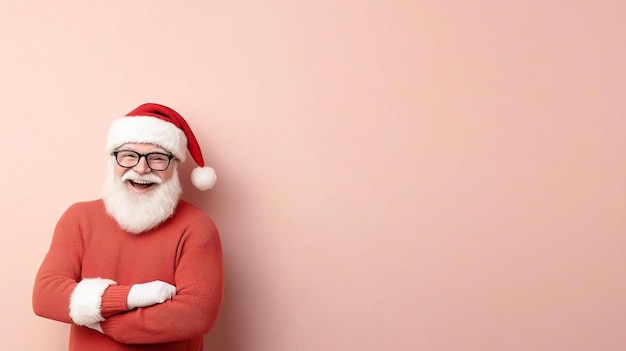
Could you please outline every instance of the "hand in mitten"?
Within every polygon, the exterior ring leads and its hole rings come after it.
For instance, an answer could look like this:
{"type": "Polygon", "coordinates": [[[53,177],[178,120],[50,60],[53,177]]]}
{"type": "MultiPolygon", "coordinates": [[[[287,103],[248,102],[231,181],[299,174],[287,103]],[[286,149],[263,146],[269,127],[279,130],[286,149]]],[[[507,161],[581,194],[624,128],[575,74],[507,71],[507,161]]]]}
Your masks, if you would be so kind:
{"type": "Polygon", "coordinates": [[[161,303],[176,296],[176,287],[168,283],[156,279],[155,281],[133,285],[130,290],[127,299],[127,303],[129,310],[139,307],[145,307],[161,303]]]}

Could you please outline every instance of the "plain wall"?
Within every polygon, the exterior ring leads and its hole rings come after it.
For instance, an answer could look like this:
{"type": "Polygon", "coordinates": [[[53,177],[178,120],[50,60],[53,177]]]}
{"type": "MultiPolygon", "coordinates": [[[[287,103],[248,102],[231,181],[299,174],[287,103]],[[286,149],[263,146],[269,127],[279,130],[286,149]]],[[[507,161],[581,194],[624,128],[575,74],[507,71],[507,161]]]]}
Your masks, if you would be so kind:
{"type": "Polygon", "coordinates": [[[626,1],[270,1],[40,1],[0,1],[1,210],[3,226],[0,247],[0,350],[66,350],[68,326],[34,316],[31,306],[32,283],[60,215],[73,202],[98,198],[106,169],[105,138],[109,123],[145,101],[166,104],[185,116],[199,139],[208,164],[218,171],[215,189],[202,193],[188,186],[190,163],[183,170],[185,197],[204,209],[217,221],[222,237],[227,272],[224,306],[216,326],[206,338],[206,350],[252,351],[387,350],[520,350],[624,350],[626,343],[626,118],[626,1]]]}

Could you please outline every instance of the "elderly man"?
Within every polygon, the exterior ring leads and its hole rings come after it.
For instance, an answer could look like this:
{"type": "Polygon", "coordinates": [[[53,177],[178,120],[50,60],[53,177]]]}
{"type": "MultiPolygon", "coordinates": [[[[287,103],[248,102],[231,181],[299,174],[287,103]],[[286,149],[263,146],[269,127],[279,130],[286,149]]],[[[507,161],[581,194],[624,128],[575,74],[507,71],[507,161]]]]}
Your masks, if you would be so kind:
{"type": "Polygon", "coordinates": [[[213,170],[205,166],[198,143],[187,123],[176,111],[158,104],[144,104],[123,117],[114,121],[109,131],[106,148],[110,156],[110,170],[102,200],[75,203],[63,215],[56,226],[49,250],[37,274],[33,294],[33,307],[36,315],[71,324],[69,350],[94,351],[139,350],[202,351],[203,337],[213,326],[221,305],[223,290],[223,266],[220,239],[216,226],[208,216],[189,203],[179,200],[181,189],[177,168],[185,160],[187,151],[198,165],[192,172],[192,184],[202,190],[211,189],[216,179],[213,170]]]}

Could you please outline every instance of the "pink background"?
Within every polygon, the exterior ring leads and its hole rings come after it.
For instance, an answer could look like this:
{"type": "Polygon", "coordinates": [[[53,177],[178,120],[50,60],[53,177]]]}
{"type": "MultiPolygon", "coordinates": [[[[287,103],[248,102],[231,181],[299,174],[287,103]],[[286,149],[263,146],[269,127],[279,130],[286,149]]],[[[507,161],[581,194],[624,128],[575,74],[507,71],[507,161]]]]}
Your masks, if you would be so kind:
{"type": "MultiPolygon", "coordinates": [[[[206,338],[207,350],[255,351],[384,350],[623,350],[626,346],[626,94],[626,1],[137,1],[40,1],[1,1],[0,6],[0,99],[2,111],[0,206],[3,224],[0,251],[0,350],[66,350],[68,326],[34,316],[30,303],[33,278],[48,247],[56,220],[71,203],[99,197],[106,164],[105,135],[110,122],[147,100],[172,106],[187,118],[200,140],[207,162],[219,172],[216,188],[201,194],[186,184],[186,197],[215,217],[223,238],[227,279],[224,306],[216,327],[206,338]]],[[[181,175],[187,181],[191,163],[181,175]]]]}

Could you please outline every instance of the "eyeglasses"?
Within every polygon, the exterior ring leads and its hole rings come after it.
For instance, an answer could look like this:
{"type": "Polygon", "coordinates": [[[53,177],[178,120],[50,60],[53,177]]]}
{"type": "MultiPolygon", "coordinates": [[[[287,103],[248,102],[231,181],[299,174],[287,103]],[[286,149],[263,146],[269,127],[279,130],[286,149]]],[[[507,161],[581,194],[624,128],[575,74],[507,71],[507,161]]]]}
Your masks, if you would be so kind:
{"type": "Polygon", "coordinates": [[[137,152],[128,150],[122,150],[120,151],[114,151],[112,154],[116,159],[118,165],[124,168],[133,168],[139,163],[142,157],[145,157],[149,168],[154,171],[165,171],[169,166],[171,161],[174,157],[173,155],[157,152],[153,152],[145,154],[141,154],[137,152]]]}

